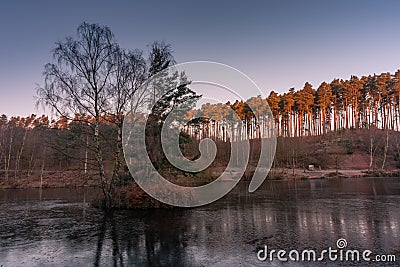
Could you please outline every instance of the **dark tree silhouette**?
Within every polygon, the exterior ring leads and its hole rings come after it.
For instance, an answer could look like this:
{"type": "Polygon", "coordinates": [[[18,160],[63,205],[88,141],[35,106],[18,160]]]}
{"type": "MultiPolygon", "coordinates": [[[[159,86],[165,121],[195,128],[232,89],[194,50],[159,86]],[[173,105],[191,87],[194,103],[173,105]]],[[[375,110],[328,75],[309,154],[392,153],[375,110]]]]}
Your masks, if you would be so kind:
{"type": "Polygon", "coordinates": [[[105,208],[111,208],[114,188],[119,175],[122,159],[122,129],[123,115],[130,107],[130,100],[135,96],[138,100],[137,105],[144,105],[149,93],[140,90],[143,83],[148,77],[167,67],[174,62],[169,45],[155,42],[152,46],[148,62],[144,59],[141,51],[126,51],[120,48],[116,42],[110,28],[96,24],[83,23],[78,27],[76,38],[69,37],[63,42],[57,42],[53,55],[56,62],[47,64],[44,71],[45,83],[43,87],[38,88],[39,103],[49,106],[57,115],[67,118],[72,119],[75,114],[81,114],[83,122],[90,127],[89,133],[94,142],[92,148],[105,200],[105,208]],[[109,148],[109,142],[115,143],[113,166],[110,170],[106,169],[104,154],[104,150],[109,148]],[[115,134],[106,136],[102,132],[103,119],[115,129],[115,134]]]}

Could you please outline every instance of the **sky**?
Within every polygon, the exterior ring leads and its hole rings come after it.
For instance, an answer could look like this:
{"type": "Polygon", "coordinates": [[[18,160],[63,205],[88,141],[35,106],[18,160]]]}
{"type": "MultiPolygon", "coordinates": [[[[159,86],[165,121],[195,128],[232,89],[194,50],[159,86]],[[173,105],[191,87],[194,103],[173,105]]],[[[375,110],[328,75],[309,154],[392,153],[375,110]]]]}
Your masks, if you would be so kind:
{"type": "Polygon", "coordinates": [[[53,61],[51,52],[56,42],[75,35],[77,26],[83,22],[96,23],[110,27],[120,45],[127,49],[141,49],[145,51],[149,49],[148,44],[156,40],[171,43],[175,58],[178,63],[190,61],[205,60],[227,64],[245,73],[260,87],[264,94],[268,95],[271,90],[282,93],[293,87],[300,90],[307,80],[316,88],[323,81],[329,82],[336,78],[347,79],[352,75],[359,76],[385,72],[393,73],[400,68],[400,33],[400,1],[339,1],[281,1],[112,1],[11,1],[1,1],[0,11],[0,112],[10,116],[26,116],[32,113],[41,114],[48,111],[35,107],[35,96],[37,86],[43,85],[43,72],[45,64],[53,61]]]}

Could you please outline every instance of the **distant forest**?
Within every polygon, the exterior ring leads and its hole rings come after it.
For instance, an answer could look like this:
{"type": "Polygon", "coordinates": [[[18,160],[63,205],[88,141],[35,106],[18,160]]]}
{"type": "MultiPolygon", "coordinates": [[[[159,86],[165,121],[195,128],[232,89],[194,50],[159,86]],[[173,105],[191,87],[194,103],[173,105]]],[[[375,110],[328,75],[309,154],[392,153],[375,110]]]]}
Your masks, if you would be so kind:
{"type": "MultiPolygon", "coordinates": [[[[254,139],[268,137],[271,129],[276,128],[279,137],[299,137],[321,135],[345,129],[381,129],[398,131],[400,126],[400,70],[394,74],[387,73],[360,77],[353,76],[348,80],[342,80],[336,79],[329,83],[324,82],[315,90],[308,81],[300,91],[292,88],[286,93],[280,94],[272,91],[265,100],[259,96],[250,98],[247,102],[239,101],[225,104],[204,104],[199,110],[191,110],[188,115],[200,114],[203,119],[194,121],[188,124],[186,130],[192,138],[197,139],[208,137],[225,142],[247,139],[254,139]],[[232,124],[229,132],[226,117],[232,117],[233,110],[243,123],[239,130],[232,124]],[[272,115],[275,126],[271,127],[271,119],[272,115]],[[266,107],[267,102],[271,112],[266,107]]],[[[13,117],[9,118],[5,115],[0,115],[0,169],[5,177],[29,176],[34,170],[46,169],[61,170],[73,166],[87,172],[95,164],[92,135],[88,134],[90,130],[84,122],[89,118],[81,119],[85,115],[76,114],[73,120],[62,117],[57,120],[51,120],[46,116],[13,117]]],[[[104,147],[115,147],[117,140],[117,133],[113,124],[108,122],[113,120],[114,115],[110,114],[102,118],[100,130],[102,135],[107,136],[104,140],[104,147]]],[[[104,149],[104,159],[112,159],[114,155],[112,150],[104,149]]]]}
{"type": "Polygon", "coordinates": [[[268,137],[271,126],[268,117],[272,114],[278,136],[289,137],[315,136],[344,129],[352,129],[373,128],[398,131],[400,127],[400,71],[398,70],[395,74],[385,73],[378,75],[372,75],[360,77],[352,76],[349,80],[335,79],[330,83],[322,82],[316,90],[307,81],[302,89],[298,90],[291,88],[288,92],[281,94],[272,91],[265,100],[259,96],[250,98],[246,102],[240,101],[233,103],[227,103],[230,108],[220,104],[204,104],[201,109],[192,112],[198,113],[205,117],[215,119],[203,121],[202,128],[197,125],[197,130],[190,129],[191,133],[200,133],[201,136],[214,137],[225,139],[228,133],[223,132],[227,129],[224,124],[223,116],[230,117],[233,109],[243,122],[242,128],[230,133],[233,140],[268,137]]]}
{"type": "Polygon", "coordinates": [[[278,127],[279,134],[285,136],[294,136],[317,135],[342,129],[351,129],[376,127],[382,129],[399,130],[400,122],[400,72],[398,69],[393,76],[389,73],[383,73],[379,75],[372,75],[360,77],[353,76],[348,80],[343,80],[335,79],[329,83],[324,82],[315,90],[309,82],[304,85],[303,89],[295,91],[292,87],[287,94],[279,95],[272,91],[267,99],[272,112],[278,127]]]}

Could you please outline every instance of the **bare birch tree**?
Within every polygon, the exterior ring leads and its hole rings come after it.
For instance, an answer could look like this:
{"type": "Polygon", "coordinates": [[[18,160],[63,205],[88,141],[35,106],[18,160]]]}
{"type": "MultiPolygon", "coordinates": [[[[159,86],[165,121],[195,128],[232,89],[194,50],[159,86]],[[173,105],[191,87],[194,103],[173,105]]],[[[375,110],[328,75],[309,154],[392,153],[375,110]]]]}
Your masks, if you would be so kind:
{"type": "Polygon", "coordinates": [[[38,88],[37,92],[40,103],[51,108],[57,115],[71,118],[76,114],[83,114],[87,116],[81,116],[90,129],[90,134],[93,140],[92,152],[95,156],[95,166],[100,178],[100,183],[105,199],[105,208],[111,208],[115,184],[118,178],[122,161],[122,142],[121,136],[124,113],[130,108],[130,100],[135,96],[147,93],[139,91],[145,79],[160,70],[169,66],[173,61],[170,51],[169,46],[162,43],[154,43],[149,57],[151,62],[145,60],[140,50],[125,51],[117,44],[111,31],[108,27],[93,24],[83,23],[77,28],[77,38],[68,37],[64,42],[57,42],[53,54],[56,63],[46,64],[44,73],[45,81],[44,86],[38,88]],[[106,145],[110,143],[101,132],[101,126],[104,121],[114,126],[116,133],[113,137],[116,144],[112,170],[107,170],[105,166],[104,151],[106,145]]]}

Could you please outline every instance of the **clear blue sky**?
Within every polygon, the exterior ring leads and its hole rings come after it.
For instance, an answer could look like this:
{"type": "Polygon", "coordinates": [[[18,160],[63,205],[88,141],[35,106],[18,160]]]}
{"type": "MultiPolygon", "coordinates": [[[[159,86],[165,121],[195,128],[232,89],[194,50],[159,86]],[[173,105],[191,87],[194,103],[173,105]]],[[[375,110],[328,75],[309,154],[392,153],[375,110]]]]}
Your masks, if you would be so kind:
{"type": "Polygon", "coordinates": [[[147,49],[146,45],[155,40],[161,40],[171,43],[177,61],[212,60],[230,65],[249,75],[267,95],[272,90],[280,92],[287,91],[289,87],[301,88],[307,80],[316,88],[322,81],[330,81],[334,78],[347,78],[351,75],[365,75],[384,72],[393,72],[400,67],[400,33],[400,1],[230,1],[46,1],[8,1],[2,1],[0,8],[0,113],[25,116],[31,113],[43,113],[43,110],[36,110],[34,97],[36,84],[43,84],[42,74],[44,65],[52,60],[51,53],[56,41],[75,34],[77,26],[84,21],[97,23],[109,26],[122,46],[129,49],[147,49]]]}

